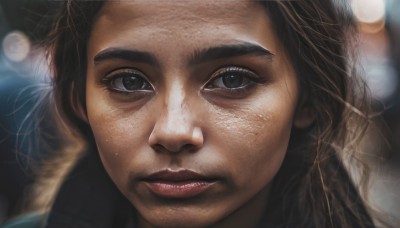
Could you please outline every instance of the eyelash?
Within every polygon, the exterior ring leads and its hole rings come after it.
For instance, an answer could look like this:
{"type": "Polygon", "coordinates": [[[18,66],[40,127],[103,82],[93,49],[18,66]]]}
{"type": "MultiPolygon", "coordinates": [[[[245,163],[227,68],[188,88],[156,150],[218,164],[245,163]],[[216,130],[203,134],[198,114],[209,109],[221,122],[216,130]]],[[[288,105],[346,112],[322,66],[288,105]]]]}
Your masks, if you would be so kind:
{"type": "Polygon", "coordinates": [[[256,84],[260,84],[262,82],[262,78],[254,72],[246,68],[242,67],[232,66],[221,68],[214,73],[211,78],[206,84],[204,88],[205,91],[216,92],[222,95],[234,97],[239,97],[243,96],[253,88],[256,84]],[[238,76],[241,78],[242,82],[240,86],[232,88],[224,87],[226,88],[216,87],[212,87],[212,83],[214,83],[218,80],[224,84],[224,78],[222,78],[226,76],[238,76]]]}
{"type": "MultiPolygon", "coordinates": [[[[263,80],[256,73],[244,67],[230,66],[218,69],[210,78],[201,89],[207,92],[215,93],[226,97],[238,98],[247,94],[255,85],[260,83],[263,80]],[[227,84],[231,83],[229,88],[227,84]]],[[[120,94],[140,97],[154,91],[154,88],[145,75],[139,70],[132,68],[121,68],[113,71],[105,76],[101,81],[110,92],[120,94]],[[138,86],[134,84],[139,82],[140,88],[130,89],[126,89],[126,82],[122,81],[127,78],[130,77],[130,83],[133,83],[133,86],[138,86]]]]}
{"type": "Polygon", "coordinates": [[[113,71],[105,77],[103,78],[102,83],[106,85],[109,90],[113,92],[125,93],[130,94],[128,93],[143,92],[153,90],[154,90],[153,86],[149,83],[145,75],[145,74],[138,70],[130,68],[121,68],[113,71]],[[120,84],[124,87],[126,86],[123,81],[119,82],[118,80],[123,80],[129,78],[125,76],[134,77],[139,80],[139,84],[141,82],[146,84],[148,85],[142,85],[142,88],[134,89],[136,90],[131,91],[126,88],[125,89],[117,88],[119,83],[120,84]]]}

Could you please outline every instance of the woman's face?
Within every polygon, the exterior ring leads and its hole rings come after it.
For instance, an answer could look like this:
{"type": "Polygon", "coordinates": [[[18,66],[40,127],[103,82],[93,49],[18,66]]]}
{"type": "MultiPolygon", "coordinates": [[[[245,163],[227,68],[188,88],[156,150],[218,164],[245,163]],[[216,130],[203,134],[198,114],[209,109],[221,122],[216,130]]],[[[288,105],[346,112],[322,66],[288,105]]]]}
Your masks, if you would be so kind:
{"type": "Polygon", "coordinates": [[[138,210],[140,223],[173,227],[184,226],[205,226],[213,224],[242,224],[246,226],[260,218],[268,192],[269,184],[279,169],[286,152],[293,122],[298,121],[295,113],[297,105],[299,88],[294,72],[284,53],[283,46],[276,37],[265,9],[258,2],[246,1],[108,1],[98,15],[88,42],[87,88],[86,92],[88,121],[93,131],[100,155],[107,172],[120,190],[138,210]]]}

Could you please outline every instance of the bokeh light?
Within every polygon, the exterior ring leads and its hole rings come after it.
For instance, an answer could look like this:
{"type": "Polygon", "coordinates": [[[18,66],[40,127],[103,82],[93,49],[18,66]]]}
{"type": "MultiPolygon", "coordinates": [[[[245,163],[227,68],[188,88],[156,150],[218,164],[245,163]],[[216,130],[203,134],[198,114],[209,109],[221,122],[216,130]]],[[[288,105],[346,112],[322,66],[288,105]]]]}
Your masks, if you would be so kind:
{"type": "Polygon", "coordinates": [[[360,23],[360,27],[364,32],[373,33],[380,31],[385,25],[385,0],[352,0],[352,8],[355,16],[360,23]]]}
{"type": "Polygon", "coordinates": [[[20,62],[24,60],[28,55],[30,51],[31,47],[30,41],[28,37],[23,33],[19,31],[12,31],[5,36],[2,43],[3,52],[5,57],[10,60],[14,62],[20,62]]]}

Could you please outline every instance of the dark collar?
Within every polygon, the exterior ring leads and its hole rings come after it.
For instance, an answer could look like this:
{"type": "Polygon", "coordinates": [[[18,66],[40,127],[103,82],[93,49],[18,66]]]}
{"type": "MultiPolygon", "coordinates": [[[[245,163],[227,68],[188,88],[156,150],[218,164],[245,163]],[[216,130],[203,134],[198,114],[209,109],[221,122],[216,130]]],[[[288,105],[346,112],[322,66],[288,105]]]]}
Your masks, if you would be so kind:
{"type": "Polygon", "coordinates": [[[134,217],[135,213],[133,208],[127,199],[118,190],[105,171],[97,154],[90,151],[86,156],[82,157],[64,181],[55,199],[54,203],[48,216],[45,228],[70,228],[74,227],[85,228],[108,228],[113,227],[130,228],[134,228],[134,217]]]}

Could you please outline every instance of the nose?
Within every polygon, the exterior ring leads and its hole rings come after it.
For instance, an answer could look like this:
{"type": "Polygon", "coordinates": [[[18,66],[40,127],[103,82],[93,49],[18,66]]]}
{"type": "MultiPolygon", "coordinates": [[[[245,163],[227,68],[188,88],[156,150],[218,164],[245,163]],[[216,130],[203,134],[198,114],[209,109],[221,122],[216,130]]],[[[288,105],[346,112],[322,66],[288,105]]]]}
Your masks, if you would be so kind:
{"type": "Polygon", "coordinates": [[[172,153],[176,153],[184,151],[196,151],[203,145],[204,141],[203,133],[201,127],[196,125],[195,115],[196,111],[189,107],[186,98],[185,94],[182,90],[176,89],[165,97],[163,106],[150,135],[148,142],[151,147],[157,151],[166,151],[172,153]]]}

